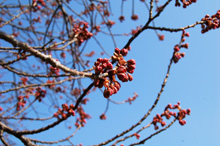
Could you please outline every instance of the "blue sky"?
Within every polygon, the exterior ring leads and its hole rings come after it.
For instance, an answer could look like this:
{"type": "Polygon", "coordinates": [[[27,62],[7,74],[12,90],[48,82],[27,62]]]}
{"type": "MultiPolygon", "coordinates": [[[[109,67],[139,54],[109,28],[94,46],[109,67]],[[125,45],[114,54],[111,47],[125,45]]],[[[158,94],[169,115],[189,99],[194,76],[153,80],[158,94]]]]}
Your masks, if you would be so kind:
{"type": "MultiPolygon", "coordinates": [[[[171,128],[147,141],[146,144],[153,146],[161,145],[180,146],[192,146],[197,145],[204,146],[211,145],[216,146],[220,144],[219,139],[220,134],[219,117],[219,96],[220,80],[219,75],[220,71],[219,62],[219,52],[220,30],[211,31],[205,34],[201,34],[201,29],[199,25],[193,29],[189,29],[190,37],[185,39],[189,44],[189,49],[184,51],[187,55],[171,68],[171,73],[164,91],[158,105],[147,120],[141,126],[148,124],[152,119],[155,114],[162,112],[165,106],[169,103],[175,104],[180,100],[182,108],[191,108],[192,114],[186,118],[187,124],[184,126],[180,126],[177,121],[171,128]]],[[[85,129],[80,130],[79,138],[76,136],[73,140],[82,141],[85,132],[91,136],[86,137],[85,144],[97,143],[108,138],[116,135],[122,130],[126,129],[138,121],[142,116],[150,107],[154,101],[160,89],[163,80],[165,76],[170,57],[172,56],[173,46],[180,41],[181,32],[176,33],[158,32],[165,35],[165,41],[159,41],[154,31],[148,30],[140,35],[131,45],[131,51],[127,58],[134,58],[137,62],[137,67],[134,74],[134,80],[130,83],[123,84],[119,94],[112,96],[112,100],[120,101],[132,95],[135,90],[139,95],[138,99],[131,105],[118,105],[110,104],[106,121],[98,121],[97,115],[92,115],[94,119],[91,119],[85,129]]],[[[195,4],[193,4],[186,9],[174,7],[173,2],[155,22],[157,26],[165,26],[173,28],[183,27],[198,21],[207,14],[213,15],[219,8],[220,2],[216,0],[209,2],[205,2],[199,1],[195,4]]],[[[121,24],[120,31],[127,30],[135,28],[135,24],[145,24],[147,14],[142,8],[139,2],[136,2],[135,14],[136,12],[140,18],[136,23],[128,20],[131,13],[128,0],[125,12],[129,14],[125,22],[121,24]]],[[[92,110],[96,107],[95,111],[99,111],[104,109],[106,105],[105,101],[101,98],[99,93],[99,96],[92,97],[88,107],[88,111],[92,110]]],[[[152,127],[141,133],[140,139],[150,135],[154,131],[152,127]]],[[[124,46],[127,41],[127,38],[116,38],[119,48],[124,46]]],[[[128,140],[128,144],[136,141],[136,138],[128,140]]],[[[118,28],[115,26],[116,33],[118,28]]]]}
{"type": "MultiPolygon", "coordinates": [[[[148,118],[138,129],[152,121],[153,117],[158,113],[162,113],[167,104],[175,104],[180,100],[182,108],[191,108],[191,115],[186,117],[187,125],[181,126],[176,122],[172,127],[147,141],[146,145],[156,146],[159,145],[182,146],[194,146],[196,145],[205,146],[209,145],[216,146],[220,145],[219,139],[220,135],[219,115],[220,109],[219,103],[220,103],[219,93],[220,85],[220,49],[219,45],[220,37],[220,29],[201,34],[201,29],[199,25],[194,28],[186,31],[190,33],[190,37],[185,39],[189,44],[189,49],[183,50],[186,55],[176,64],[172,64],[170,75],[165,89],[157,106],[148,118]]],[[[111,99],[115,101],[122,101],[132,96],[135,91],[140,96],[130,105],[128,104],[118,105],[110,103],[107,115],[107,120],[100,120],[99,117],[105,110],[107,103],[101,92],[98,91],[88,95],[89,101],[85,109],[92,117],[88,122],[84,128],[80,129],[77,133],[71,140],[74,144],[82,143],[85,145],[96,144],[104,141],[114,136],[134,124],[146,113],[153,103],[157,96],[166,73],[169,62],[172,55],[174,45],[180,41],[181,32],[175,33],[163,32],[157,31],[161,34],[165,35],[165,41],[159,41],[155,32],[151,30],[146,30],[131,43],[131,50],[126,58],[128,60],[132,58],[136,60],[137,64],[135,71],[133,75],[134,79],[132,82],[122,83],[122,86],[118,94],[112,96],[111,99]]],[[[174,0],[155,22],[156,26],[164,26],[173,28],[177,28],[189,25],[201,20],[207,14],[215,14],[220,8],[220,0],[213,0],[209,2],[199,1],[195,4],[193,4],[186,9],[174,7],[174,0]]],[[[112,26],[113,33],[118,33],[129,32],[138,25],[144,25],[148,16],[146,9],[141,2],[136,1],[135,6],[135,13],[139,15],[139,20],[136,22],[130,20],[131,8],[131,1],[126,1],[124,13],[126,17],[126,21],[122,23],[118,22],[120,4],[111,3],[114,16],[110,17],[119,25],[112,26]]],[[[48,140],[52,141],[58,138],[63,138],[75,130],[65,130],[69,123],[64,123],[55,128],[41,134],[30,136],[42,140],[48,140]]],[[[102,37],[106,35],[101,35],[97,37],[108,52],[112,54],[114,50],[114,46],[110,37],[102,37]]],[[[131,36],[127,37],[115,37],[117,44],[119,48],[123,47],[131,36]]],[[[153,126],[140,133],[140,139],[145,138],[155,131],[153,126]]],[[[85,53],[89,53],[94,49],[98,48],[97,44],[93,40],[89,44],[85,53]]],[[[30,124],[30,127],[34,129],[49,123],[43,123],[41,124],[30,124]]],[[[127,141],[122,143],[126,144],[137,142],[136,138],[132,138],[127,141]]],[[[88,85],[90,80],[83,80],[84,86],[88,85]]],[[[101,57],[99,53],[95,53],[94,58],[101,57]]]]}

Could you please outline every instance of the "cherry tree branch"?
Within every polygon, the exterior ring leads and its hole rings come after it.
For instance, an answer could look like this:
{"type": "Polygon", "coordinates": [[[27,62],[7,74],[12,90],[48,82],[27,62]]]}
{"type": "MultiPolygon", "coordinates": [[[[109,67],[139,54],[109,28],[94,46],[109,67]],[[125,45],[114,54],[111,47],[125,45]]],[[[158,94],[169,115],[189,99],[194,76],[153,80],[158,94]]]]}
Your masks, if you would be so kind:
{"type": "Polygon", "coordinates": [[[158,132],[156,132],[152,134],[148,137],[144,139],[139,142],[131,144],[130,146],[138,145],[143,144],[149,139],[158,134],[164,131],[174,124],[176,120],[175,118],[171,123],[162,129],[157,131],[158,132]]]}
{"type": "Polygon", "coordinates": [[[22,141],[24,145],[33,146],[37,146],[33,143],[32,143],[30,139],[25,137],[20,133],[18,131],[11,128],[4,124],[0,121],[0,130],[8,133],[16,137],[22,141]]]}
{"type": "Polygon", "coordinates": [[[50,64],[54,67],[56,67],[62,70],[67,73],[68,73],[72,74],[70,75],[79,76],[77,75],[91,78],[93,78],[93,74],[91,73],[80,72],[75,70],[73,70],[63,65],[58,61],[50,56],[51,55],[46,55],[31,47],[26,43],[23,43],[18,41],[12,36],[8,35],[5,33],[1,31],[0,32],[0,38],[10,43],[15,47],[19,47],[26,51],[26,52],[30,52],[32,54],[36,57],[40,58],[42,61],[46,61],[45,62],[50,64]]]}
{"type": "Polygon", "coordinates": [[[49,144],[56,144],[62,142],[67,141],[71,138],[74,137],[74,136],[81,127],[81,124],[80,126],[76,127],[78,128],[73,132],[74,133],[65,138],[60,140],[54,141],[42,141],[34,139],[29,139],[32,141],[36,143],[49,144]]]}

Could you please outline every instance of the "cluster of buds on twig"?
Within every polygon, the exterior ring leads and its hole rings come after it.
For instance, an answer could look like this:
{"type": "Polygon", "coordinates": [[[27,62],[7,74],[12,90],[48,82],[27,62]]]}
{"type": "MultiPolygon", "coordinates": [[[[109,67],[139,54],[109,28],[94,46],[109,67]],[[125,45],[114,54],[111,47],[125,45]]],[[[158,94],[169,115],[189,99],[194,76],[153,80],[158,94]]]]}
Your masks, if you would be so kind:
{"type": "Polygon", "coordinates": [[[133,136],[135,136],[138,140],[140,138],[140,134],[136,133],[134,133],[133,136]]]}
{"type": "Polygon", "coordinates": [[[121,87],[120,83],[115,80],[115,75],[116,71],[114,69],[113,71],[113,66],[111,62],[106,58],[102,59],[103,58],[98,58],[96,62],[94,63],[95,67],[94,65],[95,74],[101,74],[107,72],[109,73],[109,80],[108,78],[100,79],[96,79],[94,82],[95,87],[102,88],[103,86],[105,87],[104,96],[106,98],[107,98],[113,94],[117,93],[117,92],[120,88],[121,87]]]}
{"type": "Polygon", "coordinates": [[[79,116],[76,121],[75,126],[77,127],[81,125],[83,128],[87,122],[86,119],[90,119],[92,117],[84,111],[82,107],[83,106],[77,108],[77,112],[79,115],[79,116]]]}
{"type": "Polygon", "coordinates": [[[102,120],[106,120],[107,118],[105,114],[106,113],[104,113],[100,115],[100,119],[102,120]]]}
{"type": "Polygon", "coordinates": [[[104,97],[107,98],[109,98],[112,94],[116,94],[119,90],[121,86],[119,82],[116,79],[116,75],[118,79],[123,82],[132,81],[133,79],[132,75],[131,74],[133,73],[136,66],[136,63],[134,59],[129,59],[131,60],[126,61],[123,57],[127,55],[128,51],[128,49],[122,48],[124,49],[119,50],[121,49],[116,48],[114,54],[111,59],[112,61],[113,62],[109,62],[111,61],[105,58],[104,59],[100,58],[98,58],[94,65],[95,74],[97,75],[105,73],[108,73],[108,77],[96,79],[94,81],[94,86],[100,88],[105,87],[104,93],[104,97]],[[116,63],[117,63],[116,67],[114,68],[113,69],[113,64],[116,63]]]}
{"type": "Polygon", "coordinates": [[[125,101],[130,103],[128,104],[132,104],[133,101],[136,100],[137,96],[138,98],[138,94],[136,93],[134,93],[133,97],[130,97],[126,100],[125,101]]]}
{"type": "Polygon", "coordinates": [[[179,121],[179,124],[183,126],[184,124],[185,126],[186,122],[187,121],[183,120],[186,116],[186,115],[190,115],[191,111],[190,109],[181,109],[180,102],[178,102],[178,103],[172,106],[171,104],[168,104],[166,107],[164,111],[161,115],[159,114],[158,114],[154,117],[152,122],[154,126],[155,131],[156,130],[159,129],[159,125],[158,127],[157,123],[160,123],[163,128],[166,124],[166,123],[163,119],[162,117],[166,117],[166,119],[170,119],[171,117],[172,116],[179,121]],[[179,110],[178,113],[170,111],[171,110],[175,110],[175,109],[179,110]]]}
{"type": "Polygon", "coordinates": [[[185,53],[183,53],[179,52],[181,48],[183,48],[188,49],[189,45],[188,43],[183,44],[181,43],[185,42],[185,38],[183,37],[189,37],[190,36],[188,32],[186,34],[185,30],[183,30],[181,38],[181,40],[180,44],[176,44],[174,47],[174,54],[173,59],[174,63],[177,63],[179,60],[180,59],[185,56],[185,53]]]}
{"type": "Polygon", "coordinates": [[[181,5],[180,2],[182,3],[183,4],[183,8],[185,8],[193,3],[196,3],[198,1],[196,0],[180,0],[180,1],[179,3],[179,0],[176,0],[175,5],[176,6],[180,7],[181,5]]]}
{"type": "Polygon", "coordinates": [[[21,107],[24,107],[27,102],[25,99],[26,98],[27,99],[30,97],[27,95],[24,96],[20,95],[17,97],[18,101],[16,106],[16,110],[19,111],[21,107]]]}
{"type": "Polygon", "coordinates": [[[33,0],[33,11],[35,12],[41,9],[41,6],[45,6],[47,4],[43,1],[45,0],[33,0]]]}
{"type": "Polygon", "coordinates": [[[62,118],[66,119],[70,116],[75,116],[74,105],[72,104],[71,103],[69,107],[66,103],[64,104],[62,104],[62,110],[60,107],[58,110],[54,115],[54,117],[55,117],[59,118],[59,114],[62,118]]]}
{"type": "Polygon", "coordinates": [[[56,67],[50,66],[49,70],[50,68],[50,73],[49,71],[48,75],[59,75],[60,69],[56,67]]]}
{"type": "Polygon", "coordinates": [[[42,89],[41,87],[37,87],[36,90],[35,94],[35,98],[40,102],[42,101],[42,97],[43,99],[46,95],[46,90],[42,89]]]}
{"type": "Polygon", "coordinates": [[[22,58],[22,60],[27,60],[28,57],[26,55],[26,51],[19,49],[17,56],[18,60],[21,56],[22,58]]]}
{"type": "Polygon", "coordinates": [[[80,21],[80,22],[74,24],[72,31],[73,31],[73,37],[76,37],[77,38],[77,42],[76,42],[79,47],[85,40],[87,40],[93,36],[93,34],[86,29],[89,27],[89,26],[87,22],[80,21]]]}
{"type": "Polygon", "coordinates": [[[204,22],[206,23],[201,25],[202,31],[200,32],[204,33],[207,32],[212,29],[215,29],[220,27],[220,10],[218,10],[216,14],[211,16],[211,17],[208,15],[205,16],[205,17],[200,20],[202,21],[206,21],[204,22]]]}
{"type": "Polygon", "coordinates": [[[22,84],[25,85],[27,85],[27,82],[28,78],[26,77],[21,77],[20,79],[22,84]]]}

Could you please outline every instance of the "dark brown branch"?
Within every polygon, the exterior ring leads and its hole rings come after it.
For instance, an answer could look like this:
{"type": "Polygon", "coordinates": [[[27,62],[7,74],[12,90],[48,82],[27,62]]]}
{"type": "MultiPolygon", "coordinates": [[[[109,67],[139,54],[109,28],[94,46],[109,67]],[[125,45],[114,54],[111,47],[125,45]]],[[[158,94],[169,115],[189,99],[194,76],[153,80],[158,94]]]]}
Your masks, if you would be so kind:
{"type": "Polygon", "coordinates": [[[4,32],[0,31],[0,38],[10,43],[15,47],[19,47],[26,51],[26,52],[30,52],[32,54],[36,57],[37,57],[46,62],[50,64],[54,67],[57,67],[67,73],[71,73],[71,75],[83,76],[93,78],[93,74],[91,73],[80,72],[75,70],[73,70],[63,65],[58,61],[55,61],[57,60],[53,58],[49,55],[46,55],[31,47],[26,43],[20,42],[16,40],[13,36],[5,34],[4,32]]]}
{"type": "MultiPolygon", "coordinates": [[[[153,18],[149,17],[148,21],[146,23],[142,28],[138,30],[138,32],[133,35],[128,41],[124,47],[124,48],[128,48],[130,45],[134,40],[136,38],[145,30],[148,29],[149,24],[156,18],[160,15],[160,14],[170,2],[171,1],[173,0],[168,0],[164,5],[161,10],[161,11],[158,12],[153,18]]],[[[151,5],[151,10],[153,6],[154,5],[151,5]]]]}
{"type": "Polygon", "coordinates": [[[13,88],[8,89],[6,90],[0,91],[0,94],[5,93],[12,91],[13,91],[25,88],[33,87],[48,86],[60,84],[70,80],[82,78],[80,77],[75,77],[71,78],[68,78],[61,81],[55,83],[51,83],[37,84],[33,84],[20,86],[13,88]]]}
{"type": "Polygon", "coordinates": [[[0,138],[2,142],[5,146],[9,146],[9,145],[5,140],[3,136],[3,130],[1,130],[0,133],[0,138]]]}
{"type": "Polygon", "coordinates": [[[22,134],[15,130],[7,126],[0,121],[0,130],[3,131],[4,131],[16,137],[22,141],[24,145],[31,146],[37,146],[35,144],[31,142],[29,138],[24,137],[22,134]]]}
{"type": "Polygon", "coordinates": [[[36,143],[37,141],[37,143],[48,144],[56,144],[62,142],[67,141],[76,134],[76,132],[81,128],[81,124],[80,127],[79,125],[75,131],[74,131],[72,135],[70,135],[67,137],[63,139],[55,141],[42,141],[34,139],[29,139],[32,141],[36,143]]]}
{"type": "Polygon", "coordinates": [[[94,85],[94,83],[91,83],[84,91],[82,95],[78,98],[74,108],[74,110],[77,109],[77,108],[81,102],[82,100],[89,91],[94,85]]]}
{"type": "Polygon", "coordinates": [[[175,28],[171,28],[161,27],[147,26],[148,29],[158,30],[163,31],[176,32],[184,30],[195,27],[195,26],[199,24],[203,24],[207,22],[203,21],[197,21],[197,22],[191,25],[185,26],[186,27],[175,28]]]}

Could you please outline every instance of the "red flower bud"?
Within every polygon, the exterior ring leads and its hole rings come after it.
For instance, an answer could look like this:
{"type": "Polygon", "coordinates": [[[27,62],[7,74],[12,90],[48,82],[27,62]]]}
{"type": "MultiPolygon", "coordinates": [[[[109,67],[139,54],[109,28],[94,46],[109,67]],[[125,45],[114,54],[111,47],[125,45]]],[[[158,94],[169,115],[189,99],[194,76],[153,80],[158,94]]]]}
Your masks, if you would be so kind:
{"type": "Polygon", "coordinates": [[[184,120],[179,120],[179,124],[183,126],[184,125],[186,124],[186,121],[184,120]]]}
{"type": "Polygon", "coordinates": [[[103,62],[107,63],[108,61],[107,57],[106,59],[105,57],[102,62],[103,62]]]}
{"type": "Polygon", "coordinates": [[[130,82],[131,81],[133,80],[133,76],[130,74],[128,74],[128,78],[130,82]]]}
{"type": "Polygon", "coordinates": [[[115,48],[115,52],[116,54],[120,54],[120,49],[119,48],[115,48]]]}
{"type": "Polygon", "coordinates": [[[166,125],[166,122],[164,121],[162,121],[161,124],[162,127],[166,125]]]}
{"type": "Polygon", "coordinates": [[[121,86],[119,82],[116,81],[115,84],[114,84],[117,89],[118,90],[119,90],[121,86]]]}
{"type": "Polygon", "coordinates": [[[177,46],[175,46],[174,49],[175,52],[179,52],[180,48],[177,46]]]}
{"type": "Polygon", "coordinates": [[[102,66],[104,69],[107,68],[107,63],[106,62],[102,64],[102,66]]]}
{"type": "Polygon", "coordinates": [[[128,52],[128,50],[124,48],[121,50],[121,54],[124,56],[126,56],[128,52]]]}
{"type": "Polygon", "coordinates": [[[105,98],[109,98],[113,93],[113,90],[111,88],[107,88],[107,90],[105,90],[103,94],[105,98]]]}
{"type": "Polygon", "coordinates": [[[102,120],[106,120],[107,118],[104,112],[101,116],[100,114],[100,119],[102,120]]]}
{"type": "Polygon", "coordinates": [[[188,31],[185,35],[185,36],[189,37],[190,35],[188,31]]]}
{"type": "Polygon", "coordinates": [[[135,63],[134,65],[128,65],[128,70],[134,70],[136,67],[135,63]]]}
{"type": "Polygon", "coordinates": [[[120,66],[117,68],[117,72],[120,73],[125,73],[126,71],[126,67],[124,66],[120,66]]]}
{"type": "Polygon", "coordinates": [[[110,61],[109,63],[108,61],[107,66],[108,69],[112,69],[113,67],[112,63],[110,61]]]}
{"type": "Polygon", "coordinates": [[[136,63],[137,62],[133,59],[131,59],[127,61],[128,65],[135,65],[136,63]]]}
{"type": "Polygon", "coordinates": [[[97,66],[96,69],[97,72],[95,73],[100,73],[101,72],[103,68],[101,66],[97,66]]]}
{"type": "Polygon", "coordinates": [[[97,60],[98,62],[102,62],[104,60],[102,58],[98,58],[97,60]]]}
{"type": "Polygon", "coordinates": [[[132,74],[134,71],[135,70],[128,70],[126,71],[132,74]]]}
{"type": "Polygon", "coordinates": [[[127,82],[128,81],[128,77],[126,73],[118,73],[117,76],[119,79],[120,80],[123,82],[127,82]]]}
{"type": "Polygon", "coordinates": [[[187,109],[187,114],[190,115],[191,113],[191,109],[187,109]]]}
{"type": "Polygon", "coordinates": [[[124,79],[126,75],[126,74],[122,72],[123,73],[118,73],[117,76],[119,79],[119,80],[123,81],[121,80],[125,80],[124,79]]]}

